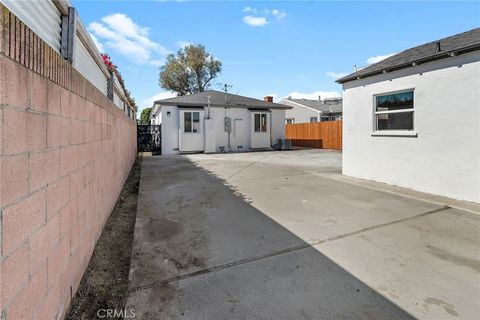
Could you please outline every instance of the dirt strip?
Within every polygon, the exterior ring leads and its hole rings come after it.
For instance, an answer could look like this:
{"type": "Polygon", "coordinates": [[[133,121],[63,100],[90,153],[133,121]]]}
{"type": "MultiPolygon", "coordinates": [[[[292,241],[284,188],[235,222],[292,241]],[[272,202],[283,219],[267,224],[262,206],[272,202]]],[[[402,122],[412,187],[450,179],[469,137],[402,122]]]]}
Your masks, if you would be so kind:
{"type": "Polygon", "coordinates": [[[70,309],[65,318],[69,320],[78,319],[99,319],[103,314],[98,315],[99,310],[104,313],[109,309],[120,310],[124,307],[126,295],[128,290],[128,281],[136,214],[138,193],[141,169],[142,157],[140,154],[134,164],[125,183],[115,207],[107,221],[95,248],[91,259],[82,279],[78,290],[71,304],[70,309]]]}

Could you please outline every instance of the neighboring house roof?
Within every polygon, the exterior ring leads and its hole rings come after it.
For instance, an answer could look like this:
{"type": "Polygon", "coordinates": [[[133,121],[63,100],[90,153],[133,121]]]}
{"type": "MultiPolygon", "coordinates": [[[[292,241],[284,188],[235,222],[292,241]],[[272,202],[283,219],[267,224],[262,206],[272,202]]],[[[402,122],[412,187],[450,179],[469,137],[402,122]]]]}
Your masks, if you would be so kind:
{"type": "Polygon", "coordinates": [[[304,106],[311,109],[314,109],[323,113],[342,113],[342,98],[336,98],[321,100],[297,99],[290,98],[286,98],[281,101],[281,103],[285,101],[293,102],[298,105],[304,106]]]}
{"type": "Polygon", "coordinates": [[[265,109],[291,109],[292,107],[284,105],[252,98],[218,91],[211,90],[182,96],[155,101],[154,105],[188,106],[200,106],[204,107],[208,106],[208,97],[210,97],[210,107],[226,107],[240,108],[265,109]],[[224,102],[226,97],[226,103],[224,102]]]}
{"type": "Polygon", "coordinates": [[[340,84],[360,78],[368,77],[382,73],[409,67],[419,64],[469,52],[480,50],[480,27],[472,30],[435,41],[430,42],[401,52],[379,62],[368,66],[351,74],[336,80],[340,84]]]}

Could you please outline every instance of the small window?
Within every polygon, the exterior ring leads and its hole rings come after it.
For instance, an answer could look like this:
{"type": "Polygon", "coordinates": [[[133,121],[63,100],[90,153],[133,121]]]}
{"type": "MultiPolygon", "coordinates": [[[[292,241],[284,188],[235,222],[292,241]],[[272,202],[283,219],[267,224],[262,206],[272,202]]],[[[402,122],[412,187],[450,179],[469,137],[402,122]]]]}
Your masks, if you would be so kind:
{"type": "Polygon", "coordinates": [[[286,118],[286,123],[289,124],[294,124],[295,123],[295,119],[293,118],[288,118],[287,120],[286,118]]]}
{"type": "Polygon", "coordinates": [[[316,117],[310,117],[310,121],[311,123],[316,122],[318,122],[318,118],[316,117]]]}
{"type": "Polygon", "coordinates": [[[267,132],[267,114],[255,114],[254,117],[254,131],[257,132],[267,132]]]}
{"type": "Polygon", "coordinates": [[[384,95],[379,95],[375,96],[375,131],[392,130],[413,130],[414,95],[412,91],[402,92],[384,95]]]}
{"type": "Polygon", "coordinates": [[[192,132],[196,133],[199,132],[200,128],[200,113],[198,112],[192,112],[192,120],[193,118],[192,127],[192,132]]]}
{"type": "Polygon", "coordinates": [[[187,133],[196,133],[200,132],[200,112],[184,112],[184,132],[187,133]]]}
{"type": "Polygon", "coordinates": [[[330,121],[330,117],[328,116],[321,116],[321,121],[330,121]]]}

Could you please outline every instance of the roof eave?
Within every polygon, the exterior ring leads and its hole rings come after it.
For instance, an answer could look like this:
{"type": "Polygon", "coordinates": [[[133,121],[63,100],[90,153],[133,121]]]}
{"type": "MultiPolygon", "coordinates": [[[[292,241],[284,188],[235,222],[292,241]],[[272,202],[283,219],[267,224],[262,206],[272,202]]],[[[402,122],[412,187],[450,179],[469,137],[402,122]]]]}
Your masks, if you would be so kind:
{"type": "MultiPolygon", "coordinates": [[[[197,103],[186,103],[172,102],[159,100],[154,102],[154,105],[165,106],[174,106],[195,107],[208,107],[208,105],[207,104],[197,103]]],[[[232,108],[244,108],[277,109],[291,109],[293,108],[289,106],[279,105],[266,106],[246,105],[227,105],[227,107],[232,108]]],[[[220,104],[210,104],[210,107],[224,108],[225,106],[226,105],[220,104]]]]}
{"type": "Polygon", "coordinates": [[[475,51],[480,50],[480,43],[474,45],[449,51],[445,51],[431,56],[410,61],[411,62],[396,65],[386,68],[384,68],[367,73],[356,76],[349,75],[345,77],[339,79],[334,82],[341,84],[352,81],[358,80],[377,75],[390,72],[407,68],[420,65],[420,64],[439,60],[468,53],[475,51]]]}

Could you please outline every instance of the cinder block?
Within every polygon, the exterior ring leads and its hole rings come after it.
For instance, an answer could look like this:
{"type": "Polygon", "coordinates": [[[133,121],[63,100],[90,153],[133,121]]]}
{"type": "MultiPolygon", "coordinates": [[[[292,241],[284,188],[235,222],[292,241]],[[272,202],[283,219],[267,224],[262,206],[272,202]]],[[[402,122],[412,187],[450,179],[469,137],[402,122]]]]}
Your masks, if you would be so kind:
{"type": "Polygon", "coordinates": [[[34,312],[40,304],[41,301],[43,301],[47,291],[47,270],[45,264],[44,267],[40,269],[34,274],[29,282],[22,292],[17,296],[11,306],[7,310],[7,319],[29,319],[33,318],[34,312]]]}
{"type": "Polygon", "coordinates": [[[61,114],[62,116],[70,118],[73,118],[74,113],[73,94],[69,90],[62,88],[60,88],[60,94],[61,114]]]}
{"type": "Polygon", "coordinates": [[[48,93],[47,84],[48,80],[44,77],[35,73],[31,73],[32,77],[31,100],[31,109],[42,112],[48,112],[48,93]]]}
{"type": "Polygon", "coordinates": [[[59,286],[54,285],[48,290],[47,295],[45,299],[36,314],[34,320],[56,319],[60,319],[55,317],[56,315],[60,300],[59,286]]]}
{"type": "Polygon", "coordinates": [[[70,132],[70,144],[76,144],[83,143],[85,140],[85,126],[83,121],[82,121],[71,119],[70,122],[70,128],[69,126],[70,132]]]}
{"type": "Polygon", "coordinates": [[[35,151],[43,149],[46,147],[46,114],[38,114],[26,111],[22,111],[11,109],[4,109],[4,146],[3,154],[13,154],[28,151],[35,151]]]}
{"type": "Polygon", "coordinates": [[[25,109],[30,105],[30,89],[31,85],[29,80],[29,71],[24,67],[17,63],[3,57],[0,60],[0,79],[1,77],[0,86],[0,104],[3,104],[18,108],[25,109]]]}
{"type": "Polygon", "coordinates": [[[78,196],[79,193],[83,190],[85,185],[84,181],[84,168],[81,168],[70,174],[70,198],[74,198],[78,196]]]}
{"type": "Polygon", "coordinates": [[[39,228],[45,223],[46,215],[46,190],[41,190],[22,201],[4,209],[2,217],[2,255],[8,255],[30,236],[33,232],[39,228]]]}
{"type": "MultiPolygon", "coordinates": [[[[56,283],[59,278],[60,274],[64,271],[70,256],[70,239],[66,236],[56,247],[53,253],[48,259],[47,265],[48,271],[47,270],[48,276],[48,287],[49,289],[56,283]]],[[[64,287],[64,283],[59,283],[61,292],[64,287]]]]}
{"type": "Polygon", "coordinates": [[[2,306],[8,305],[11,300],[16,296],[28,280],[29,276],[28,265],[28,245],[26,242],[24,245],[16,250],[9,256],[4,259],[1,263],[1,283],[2,287],[1,294],[2,306]]]}
{"type": "Polygon", "coordinates": [[[70,181],[69,176],[66,176],[53,183],[48,185],[47,190],[47,220],[49,220],[52,216],[56,214],[60,208],[64,206],[69,201],[70,189],[69,191],[70,185],[70,181]]]}
{"type": "Polygon", "coordinates": [[[48,113],[50,114],[61,115],[61,87],[58,85],[50,81],[48,81],[47,86],[48,94],[47,92],[48,113]]]}
{"type": "Polygon", "coordinates": [[[34,191],[53,181],[57,180],[59,176],[60,162],[59,150],[54,150],[38,153],[34,153],[30,155],[30,192],[34,191]]]}
{"type": "Polygon", "coordinates": [[[92,183],[94,182],[95,174],[95,165],[94,161],[90,161],[85,167],[85,186],[87,186],[92,183]]]}
{"type": "Polygon", "coordinates": [[[28,155],[26,154],[7,157],[3,157],[0,159],[1,165],[1,182],[2,186],[0,190],[0,205],[3,207],[13,202],[20,197],[28,193],[29,178],[28,165],[28,155]]]}
{"type": "Polygon", "coordinates": [[[40,229],[34,234],[30,238],[30,273],[31,273],[46,262],[47,258],[52,255],[52,254],[57,247],[59,243],[59,238],[60,222],[59,215],[56,215],[47,222],[45,226],[40,229]]]}
{"type": "Polygon", "coordinates": [[[65,146],[69,144],[69,119],[59,116],[51,115],[47,115],[47,147],[54,147],[65,146]]]}
{"type": "Polygon", "coordinates": [[[78,150],[78,146],[72,145],[73,146],[68,146],[60,149],[60,176],[63,176],[68,174],[72,172],[78,168],[79,158],[78,150]]]}
{"type": "Polygon", "coordinates": [[[64,207],[60,210],[60,239],[62,240],[66,234],[68,234],[78,220],[78,198],[74,198],[64,207]]]}

